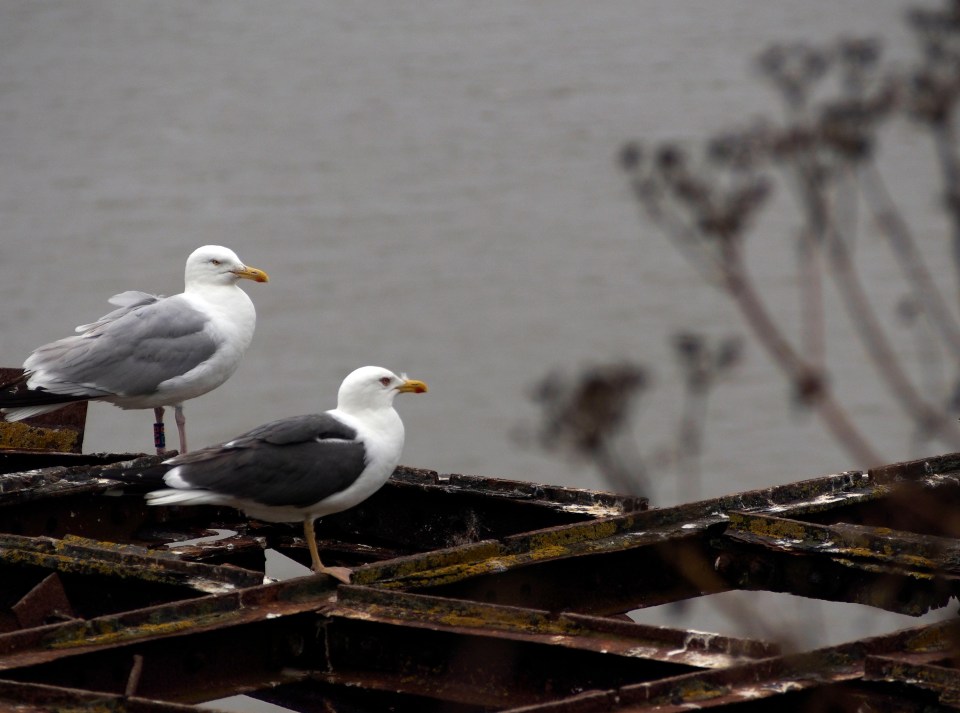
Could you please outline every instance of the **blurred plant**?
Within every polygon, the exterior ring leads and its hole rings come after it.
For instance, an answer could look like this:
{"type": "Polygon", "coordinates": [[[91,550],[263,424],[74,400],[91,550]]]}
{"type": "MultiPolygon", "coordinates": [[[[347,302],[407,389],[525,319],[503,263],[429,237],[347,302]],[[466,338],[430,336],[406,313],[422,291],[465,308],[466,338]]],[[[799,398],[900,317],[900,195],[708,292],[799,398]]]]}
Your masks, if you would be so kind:
{"type": "Polygon", "coordinates": [[[622,494],[647,495],[647,469],[640,455],[630,447],[631,442],[621,436],[627,431],[633,404],[648,387],[647,371],[636,365],[623,363],[591,366],[573,380],[556,371],[548,375],[534,388],[533,399],[542,408],[543,420],[538,436],[541,445],[548,449],[563,449],[595,464],[616,490],[622,494]]]}
{"type": "Polygon", "coordinates": [[[922,389],[908,372],[856,271],[852,247],[861,209],[888,241],[909,286],[911,307],[924,318],[955,364],[960,360],[960,324],[935,284],[907,223],[894,202],[878,165],[882,128],[894,118],[907,117],[932,136],[937,152],[955,238],[955,257],[960,275],[960,176],[954,133],[954,114],[960,87],[960,2],[953,1],[942,11],[916,10],[908,16],[924,48],[919,65],[904,73],[883,66],[880,41],[869,39],[842,39],[825,47],[780,44],[761,53],[756,66],[783,99],[785,120],[759,122],[745,129],[720,133],[697,152],[688,152],[671,143],[649,148],[632,142],[621,150],[620,163],[646,216],[683,251],[710,282],[720,287],[738,306],[752,332],[790,382],[795,403],[816,413],[860,467],[885,461],[836,396],[827,366],[822,273],[830,275],[856,334],[880,379],[912,422],[918,443],[935,440],[952,448],[960,447],[960,429],[949,408],[955,400],[936,393],[929,383],[922,389]],[[797,234],[798,280],[802,310],[800,339],[792,340],[784,323],[776,317],[746,267],[745,248],[748,236],[775,188],[787,184],[799,211],[800,228],[797,234]]]}
{"type": "MultiPolygon", "coordinates": [[[[536,439],[547,450],[565,450],[594,465],[615,490],[624,494],[649,496],[649,466],[631,436],[632,417],[640,396],[650,388],[649,370],[643,366],[631,363],[593,364],[572,377],[556,371],[546,376],[533,390],[532,399],[541,407],[542,419],[536,439]]],[[[700,489],[699,457],[702,451],[708,396],[720,378],[740,361],[743,343],[737,337],[728,337],[715,344],[702,335],[691,332],[679,332],[673,336],[672,345],[683,375],[684,391],[683,405],[675,443],[666,446],[664,460],[676,465],[679,471],[678,488],[683,498],[698,498],[700,489]]]]}
{"type": "Polygon", "coordinates": [[[699,462],[703,449],[704,431],[706,423],[708,398],[716,382],[741,361],[743,342],[739,337],[726,337],[713,346],[703,335],[690,332],[681,332],[673,336],[673,346],[684,377],[684,399],[681,419],[678,429],[676,456],[678,467],[678,495],[681,500],[695,500],[700,498],[701,473],[699,462]]]}
{"type": "MultiPolygon", "coordinates": [[[[914,449],[934,441],[959,451],[960,361],[960,287],[954,300],[944,298],[910,225],[894,199],[879,160],[889,126],[896,121],[928,139],[936,155],[936,179],[942,185],[942,205],[951,233],[954,276],[960,286],[960,162],[956,132],[957,105],[960,98],[960,0],[945,0],[942,10],[916,9],[906,15],[922,50],[916,63],[904,70],[885,64],[879,40],[846,37],[824,46],[797,44],[772,46],[758,57],[757,68],[782,99],[783,118],[758,120],[745,128],[720,132],[692,151],[673,143],[624,145],[618,158],[644,216],[682,252],[707,283],[721,290],[739,310],[750,332],[786,378],[795,407],[815,414],[859,468],[887,462],[836,394],[835,379],[828,366],[825,283],[829,279],[877,378],[912,425],[914,449]],[[777,315],[748,269],[747,242],[778,188],[794,204],[799,223],[793,235],[800,309],[799,326],[777,315]],[[856,238],[869,230],[883,238],[903,275],[907,291],[890,317],[883,320],[856,270],[856,238]],[[909,326],[914,347],[928,368],[912,375],[890,337],[892,326],[909,326]],[[952,369],[955,385],[950,389],[941,376],[952,369]]],[[[545,412],[540,441],[547,447],[568,449],[595,463],[618,491],[647,494],[649,472],[628,432],[638,395],[648,390],[647,369],[624,364],[592,367],[574,379],[553,373],[537,388],[536,398],[545,412]]],[[[743,343],[731,337],[712,344],[699,334],[679,333],[673,337],[675,360],[682,371],[685,393],[671,462],[677,465],[679,490],[690,500],[698,496],[708,397],[718,382],[742,357],[743,343]]],[[[866,524],[922,533],[946,534],[958,525],[955,503],[938,494],[891,486],[891,509],[884,522],[866,524]]],[[[671,558],[670,565],[699,593],[741,588],[719,557],[711,564],[701,552],[671,558]]],[[[745,599],[715,604],[733,620],[750,622],[788,644],[792,635],[776,621],[764,621],[745,599]]],[[[895,579],[874,590],[878,601],[900,597],[895,579]]],[[[831,703],[812,700],[807,710],[826,710],[831,703]]],[[[942,545],[931,541],[932,553],[942,545]]]]}
{"type": "MultiPolygon", "coordinates": [[[[889,336],[894,320],[881,318],[856,269],[855,237],[871,229],[885,239],[904,277],[908,294],[902,301],[900,326],[908,321],[927,355],[938,354],[956,375],[960,361],[960,326],[955,307],[940,292],[909,224],[895,202],[879,163],[885,129],[895,121],[915,127],[935,149],[946,217],[951,226],[955,274],[960,279],[960,160],[956,132],[956,109],[960,91],[960,0],[947,0],[941,9],[914,9],[906,15],[921,50],[913,65],[901,70],[884,61],[881,41],[869,38],[844,38],[821,46],[810,44],[773,45],[757,57],[756,68],[782,99],[783,117],[756,121],[745,128],[721,131],[692,151],[670,142],[650,146],[633,141],[623,147],[618,158],[645,217],[676,245],[709,283],[719,288],[738,307],[750,331],[787,380],[795,407],[814,413],[860,468],[887,462],[838,397],[827,362],[824,281],[830,278],[877,377],[912,425],[914,448],[932,441],[960,450],[960,426],[956,417],[960,386],[938,385],[930,373],[911,375],[889,336]],[[747,267],[747,243],[776,189],[785,190],[795,205],[799,224],[794,236],[801,318],[797,331],[776,314],[747,267]]],[[[646,379],[631,384],[622,396],[611,392],[626,387],[622,381],[598,379],[596,367],[569,384],[555,374],[541,384],[536,398],[547,411],[542,443],[563,444],[594,461],[618,488],[635,492],[645,486],[626,488],[626,479],[649,477],[638,453],[631,454],[632,465],[610,455],[609,441],[627,424],[634,393],[646,387],[646,379]],[[593,400],[600,391],[606,407],[598,410],[593,400]]],[[[720,374],[739,360],[741,346],[730,340],[710,349],[697,335],[676,335],[674,342],[678,363],[684,371],[686,393],[675,458],[689,493],[695,493],[707,395],[720,374]]]]}

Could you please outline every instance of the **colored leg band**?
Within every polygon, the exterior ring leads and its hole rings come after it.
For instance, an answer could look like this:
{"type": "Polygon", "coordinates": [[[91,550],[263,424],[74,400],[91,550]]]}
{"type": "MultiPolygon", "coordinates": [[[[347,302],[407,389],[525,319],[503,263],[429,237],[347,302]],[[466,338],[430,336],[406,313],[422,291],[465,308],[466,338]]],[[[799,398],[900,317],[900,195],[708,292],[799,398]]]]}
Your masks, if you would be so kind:
{"type": "Polygon", "coordinates": [[[154,423],[154,438],[155,448],[160,449],[165,449],[165,431],[163,422],[154,423]]]}

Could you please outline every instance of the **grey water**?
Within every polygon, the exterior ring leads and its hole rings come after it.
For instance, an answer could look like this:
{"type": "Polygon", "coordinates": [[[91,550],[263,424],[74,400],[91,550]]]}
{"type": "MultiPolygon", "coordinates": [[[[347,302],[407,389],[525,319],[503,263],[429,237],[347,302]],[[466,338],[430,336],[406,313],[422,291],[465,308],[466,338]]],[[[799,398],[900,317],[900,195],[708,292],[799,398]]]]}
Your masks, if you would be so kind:
{"type": "MultiPolygon", "coordinates": [[[[258,309],[257,335],[238,372],[225,386],[185,407],[192,446],[216,443],[273,418],[331,408],[342,376],[362,364],[380,364],[429,382],[430,394],[397,399],[407,427],[406,465],[597,489],[608,487],[588,464],[539,448],[532,440],[540,416],[529,392],[549,372],[630,358],[650,367],[656,384],[631,425],[640,450],[654,453],[675,434],[683,391],[668,337],[680,328],[719,336],[745,332],[737,313],[639,213],[614,159],[623,141],[675,139],[693,145],[719,128],[779,112],[778,100],[752,69],[751,59],[770,42],[828,40],[840,35],[883,37],[888,55],[905,60],[914,50],[901,18],[908,4],[891,0],[687,0],[360,2],[278,1],[4,0],[0,13],[0,365],[18,366],[32,349],[109,310],[106,298],[129,288],[168,294],[181,290],[184,259],[199,244],[223,243],[272,277],[266,285],[245,284],[258,309]]],[[[699,498],[859,468],[814,419],[791,408],[787,386],[763,352],[751,343],[745,360],[710,399],[699,498]]],[[[915,624],[916,620],[860,607],[750,594],[760,613],[752,625],[726,618],[710,600],[640,612],[640,620],[748,636],[773,620],[803,645],[832,642],[915,624]]],[[[938,444],[913,445],[910,428],[877,382],[839,309],[830,309],[830,358],[841,397],[889,461],[938,452],[938,444]]],[[[901,208],[921,221],[920,237],[944,289],[953,289],[943,220],[919,139],[905,127],[893,127],[887,163],[901,208]]],[[[768,299],[787,325],[796,323],[796,282],[792,253],[798,215],[777,209],[758,224],[750,258],[768,299]]],[[[151,413],[91,406],[85,450],[131,452],[151,450],[151,413]]],[[[883,314],[891,314],[905,289],[879,238],[865,238],[857,264],[883,314]]],[[[654,471],[653,505],[667,505],[692,499],[667,468],[654,471]]],[[[936,367],[910,351],[911,366],[918,374],[936,367]]],[[[894,335],[906,354],[911,334],[894,335]]]]}

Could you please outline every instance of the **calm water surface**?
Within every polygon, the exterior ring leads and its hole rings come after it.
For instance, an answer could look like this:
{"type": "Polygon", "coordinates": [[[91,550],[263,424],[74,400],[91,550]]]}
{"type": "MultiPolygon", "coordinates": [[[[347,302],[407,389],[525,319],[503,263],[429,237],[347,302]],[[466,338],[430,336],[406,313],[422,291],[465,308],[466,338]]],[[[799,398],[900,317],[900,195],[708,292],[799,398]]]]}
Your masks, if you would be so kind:
{"type": "MultiPolygon", "coordinates": [[[[380,364],[428,381],[431,394],[397,401],[408,430],[404,462],[415,466],[595,488],[604,486],[588,466],[547,455],[517,436],[537,426],[529,388],[548,371],[631,357],[651,365],[658,386],[634,424],[642,449],[658,449],[674,431],[681,393],[667,338],[680,327],[718,336],[741,331],[739,317],[638,214],[613,158],[628,138],[698,140],[720,126],[776,112],[774,97],[752,74],[749,61],[767,42],[882,34],[893,57],[907,57],[912,47],[900,21],[905,3],[888,0],[673,0],[403,3],[60,1],[7,0],[0,9],[0,364],[19,365],[30,350],[107,311],[106,297],[129,288],[169,294],[181,290],[184,258],[199,244],[224,243],[273,277],[268,285],[244,285],[258,306],[258,334],[239,371],[223,388],[186,406],[192,444],[215,443],[270,419],[332,407],[341,377],[360,364],[380,364]]],[[[711,496],[859,467],[812,420],[791,411],[783,382],[760,350],[751,346],[745,362],[711,402],[701,496],[711,496]]],[[[911,457],[910,434],[837,316],[831,354],[843,396],[890,460],[911,457]]],[[[796,217],[775,211],[762,222],[752,260],[774,305],[788,321],[796,312],[790,241],[796,217]]],[[[893,626],[893,618],[864,608],[829,608],[770,595],[770,612],[796,611],[799,627],[816,640],[837,640],[893,626]]],[[[916,139],[903,130],[890,143],[896,188],[906,210],[927,217],[923,237],[936,265],[946,245],[930,186],[911,171],[916,139]]],[[[151,414],[95,405],[89,415],[86,450],[149,450],[151,414]]],[[[878,303],[891,309],[904,289],[876,239],[862,245],[861,267],[878,303]]],[[[705,603],[642,614],[670,623],[739,633],[705,603]]],[[[655,504],[689,500],[666,471],[656,482],[655,504]]]]}

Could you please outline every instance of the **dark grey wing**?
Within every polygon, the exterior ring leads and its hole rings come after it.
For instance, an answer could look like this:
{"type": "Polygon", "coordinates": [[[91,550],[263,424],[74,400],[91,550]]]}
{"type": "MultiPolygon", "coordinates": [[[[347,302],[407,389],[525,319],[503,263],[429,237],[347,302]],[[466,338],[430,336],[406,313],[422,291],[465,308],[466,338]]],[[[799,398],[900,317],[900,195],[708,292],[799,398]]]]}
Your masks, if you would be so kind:
{"type": "Polygon", "coordinates": [[[362,442],[357,440],[355,431],[327,413],[282,419],[259,427],[223,445],[207,448],[168,460],[169,466],[181,466],[179,474],[190,486],[238,498],[250,499],[266,505],[306,507],[345,489],[359,477],[366,465],[366,451],[362,442]]]}
{"type": "Polygon", "coordinates": [[[280,445],[318,439],[354,441],[357,437],[356,430],[327,413],[284,418],[255,428],[230,442],[232,444],[240,444],[247,440],[262,440],[276,445],[280,445]]]}
{"type": "Polygon", "coordinates": [[[23,365],[29,371],[43,370],[54,375],[48,382],[37,386],[56,393],[98,395],[139,395],[152,393],[160,383],[188,372],[212,356],[218,348],[217,341],[203,330],[210,319],[178,295],[115,311],[120,315],[110,321],[101,320],[82,334],[66,338],[38,348],[23,365]]]}

